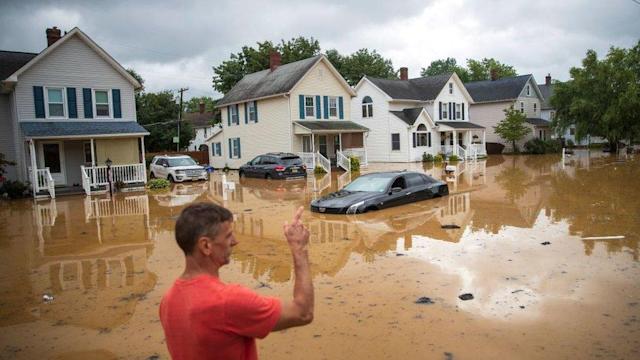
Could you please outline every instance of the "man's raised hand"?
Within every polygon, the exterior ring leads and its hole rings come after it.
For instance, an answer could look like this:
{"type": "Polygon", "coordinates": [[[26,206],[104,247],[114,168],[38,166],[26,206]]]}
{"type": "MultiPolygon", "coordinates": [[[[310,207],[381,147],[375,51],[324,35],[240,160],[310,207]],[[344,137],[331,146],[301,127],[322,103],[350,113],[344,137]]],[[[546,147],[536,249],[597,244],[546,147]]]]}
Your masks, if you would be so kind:
{"type": "Polygon", "coordinates": [[[283,227],[284,229],[284,234],[287,240],[292,251],[301,250],[305,249],[309,239],[309,233],[308,229],[304,226],[301,219],[304,209],[301,205],[297,210],[293,218],[291,223],[285,222],[283,227]]]}

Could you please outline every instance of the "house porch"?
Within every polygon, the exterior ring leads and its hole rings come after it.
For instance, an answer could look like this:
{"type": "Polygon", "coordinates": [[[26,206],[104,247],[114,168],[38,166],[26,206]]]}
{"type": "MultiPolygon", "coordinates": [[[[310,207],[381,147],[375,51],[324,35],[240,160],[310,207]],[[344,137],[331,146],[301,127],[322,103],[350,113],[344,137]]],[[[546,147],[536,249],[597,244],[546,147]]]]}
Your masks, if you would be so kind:
{"type": "Polygon", "coordinates": [[[485,128],[479,125],[468,122],[456,122],[450,121],[448,122],[438,122],[438,128],[440,132],[440,140],[441,152],[447,156],[455,155],[462,159],[476,159],[479,157],[486,157],[486,132],[485,128]]]}

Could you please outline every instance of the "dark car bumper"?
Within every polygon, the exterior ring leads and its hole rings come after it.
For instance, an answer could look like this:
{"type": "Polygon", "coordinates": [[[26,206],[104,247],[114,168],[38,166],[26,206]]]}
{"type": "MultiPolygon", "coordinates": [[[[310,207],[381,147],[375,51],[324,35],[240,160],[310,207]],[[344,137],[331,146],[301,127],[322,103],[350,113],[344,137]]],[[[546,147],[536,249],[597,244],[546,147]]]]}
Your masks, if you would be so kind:
{"type": "Polygon", "coordinates": [[[325,207],[320,207],[312,204],[311,206],[310,204],[310,209],[312,212],[328,214],[346,214],[348,208],[344,207],[339,208],[325,207]]]}
{"type": "Polygon", "coordinates": [[[305,178],[307,177],[307,173],[302,171],[297,173],[283,172],[274,171],[272,174],[272,178],[277,179],[298,179],[305,178]]]}

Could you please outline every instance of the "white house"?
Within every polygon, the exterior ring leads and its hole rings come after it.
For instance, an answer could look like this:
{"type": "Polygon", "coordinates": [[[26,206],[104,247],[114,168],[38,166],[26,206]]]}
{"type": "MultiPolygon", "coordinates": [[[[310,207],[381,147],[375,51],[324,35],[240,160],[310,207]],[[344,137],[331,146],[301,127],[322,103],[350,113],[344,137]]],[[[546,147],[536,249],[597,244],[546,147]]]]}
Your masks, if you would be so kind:
{"type": "Polygon", "coordinates": [[[149,133],[137,123],[134,93],[141,85],[116,61],[82,31],[76,27],[62,37],[60,30],[55,27],[46,30],[48,47],[39,53],[26,53],[6,51],[0,51],[0,150],[8,160],[16,161],[17,165],[9,168],[8,178],[31,183],[34,194],[55,196],[56,189],[61,187],[70,192],[83,191],[87,194],[108,184],[106,175],[107,159],[112,165],[114,180],[126,183],[146,183],[146,171],[144,159],[144,136],[149,133]]]}
{"type": "Polygon", "coordinates": [[[234,169],[266,152],[290,152],[300,154],[311,170],[317,165],[323,166],[329,173],[332,163],[342,164],[348,154],[356,154],[366,162],[364,136],[368,129],[351,121],[351,98],[356,94],[325,56],[320,55],[280,66],[280,54],[273,52],[270,57],[270,68],[244,76],[216,105],[221,110],[223,130],[207,140],[210,150],[210,164],[217,168],[227,166],[234,169]]]}
{"type": "Polygon", "coordinates": [[[408,79],[407,68],[401,68],[400,80],[382,79],[364,76],[355,87],[357,95],[351,102],[353,122],[370,129],[366,138],[368,158],[372,162],[407,162],[420,161],[424,153],[435,155],[441,153],[448,155],[454,154],[463,158],[473,158],[486,155],[484,144],[484,127],[471,122],[468,109],[473,100],[456,74],[450,74],[408,79]]]}
{"type": "Polygon", "coordinates": [[[189,142],[188,151],[209,151],[209,148],[205,141],[213,135],[216,128],[221,126],[221,124],[212,125],[216,122],[216,114],[219,115],[219,112],[213,111],[205,111],[205,105],[202,101],[199,105],[199,111],[192,113],[185,113],[183,116],[183,121],[190,123],[194,130],[194,138],[189,142]]]}
{"type": "Polygon", "coordinates": [[[526,115],[527,126],[531,129],[531,133],[517,144],[521,150],[525,142],[533,138],[550,139],[552,134],[549,121],[541,118],[541,111],[544,98],[532,74],[497,79],[495,71],[490,80],[471,82],[464,84],[474,101],[470,109],[470,114],[475,121],[486,128],[487,146],[489,153],[500,153],[504,147],[510,148],[511,144],[498,136],[494,131],[494,127],[505,118],[504,109],[512,107],[526,115]]]}

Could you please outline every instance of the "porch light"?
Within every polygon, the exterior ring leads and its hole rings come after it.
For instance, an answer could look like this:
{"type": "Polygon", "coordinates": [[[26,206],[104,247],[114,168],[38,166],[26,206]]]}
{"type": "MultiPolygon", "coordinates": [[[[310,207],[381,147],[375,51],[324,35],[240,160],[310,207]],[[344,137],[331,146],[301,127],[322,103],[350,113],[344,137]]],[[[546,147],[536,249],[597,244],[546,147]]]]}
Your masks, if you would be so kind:
{"type": "Polygon", "coordinates": [[[109,157],[105,162],[105,163],[107,167],[111,167],[112,163],[112,161],[109,157]]]}

